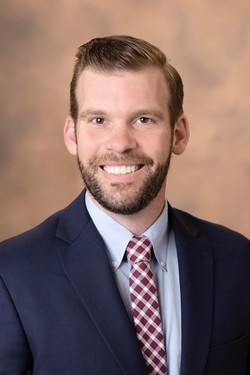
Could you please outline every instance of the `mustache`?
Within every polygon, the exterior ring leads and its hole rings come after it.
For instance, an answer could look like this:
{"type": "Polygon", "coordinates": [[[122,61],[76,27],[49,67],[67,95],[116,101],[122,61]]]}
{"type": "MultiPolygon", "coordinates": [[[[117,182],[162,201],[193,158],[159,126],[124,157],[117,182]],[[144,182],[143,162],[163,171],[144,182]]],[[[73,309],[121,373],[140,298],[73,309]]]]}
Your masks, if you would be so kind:
{"type": "Polygon", "coordinates": [[[92,166],[103,165],[110,162],[124,163],[139,164],[153,165],[154,164],[153,160],[149,157],[143,154],[134,153],[130,153],[125,155],[119,155],[112,153],[114,154],[102,155],[103,156],[93,158],[89,160],[88,164],[92,167],[92,166]]]}

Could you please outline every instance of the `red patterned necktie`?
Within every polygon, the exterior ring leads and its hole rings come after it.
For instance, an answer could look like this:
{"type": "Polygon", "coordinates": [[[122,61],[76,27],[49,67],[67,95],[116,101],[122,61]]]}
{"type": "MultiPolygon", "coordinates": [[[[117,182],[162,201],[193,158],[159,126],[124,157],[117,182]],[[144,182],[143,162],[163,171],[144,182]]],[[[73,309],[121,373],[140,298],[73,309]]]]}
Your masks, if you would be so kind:
{"type": "Polygon", "coordinates": [[[151,255],[152,244],[147,237],[138,237],[134,236],[128,244],[126,252],[127,257],[131,264],[130,278],[129,281],[133,316],[135,328],[138,340],[150,375],[167,375],[166,362],[166,355],[162,325],[156,287],[152,271],[149,264],[151,255]]]}

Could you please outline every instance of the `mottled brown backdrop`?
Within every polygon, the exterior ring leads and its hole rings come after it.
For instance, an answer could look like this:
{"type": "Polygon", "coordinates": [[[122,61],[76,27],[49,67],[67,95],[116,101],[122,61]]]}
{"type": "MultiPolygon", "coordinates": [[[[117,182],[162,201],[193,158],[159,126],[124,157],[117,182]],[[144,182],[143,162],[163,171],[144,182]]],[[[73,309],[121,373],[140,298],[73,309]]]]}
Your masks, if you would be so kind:
{"type": "Polygon", "coordinates": [[[173,205],[209,220],[221,223],[250,236],[249,216],[250,210],[249,188],[250,174],[250,18],[250,0],[179,0],[174,1],[160,0],[35,0],[0,0],[0,46],[1,50],[0,67],[1,98],[0,151],[1,184],[0,205],[1,212],[0,227],[0,238],[4,239],[37,224],[55,211],[67,205],[78,193],[82,187],[74,158],[68,155],[63,144],[62,130],[68,111],[68,89],[76,48],[93,37],[114,34],[129,34],[146,39],[162,48],[182,75],[185,85],[185,110],[190,120],[192,135],[188,149],[182,156],[174,158],[169,178],[167,197],[173,205]]]}

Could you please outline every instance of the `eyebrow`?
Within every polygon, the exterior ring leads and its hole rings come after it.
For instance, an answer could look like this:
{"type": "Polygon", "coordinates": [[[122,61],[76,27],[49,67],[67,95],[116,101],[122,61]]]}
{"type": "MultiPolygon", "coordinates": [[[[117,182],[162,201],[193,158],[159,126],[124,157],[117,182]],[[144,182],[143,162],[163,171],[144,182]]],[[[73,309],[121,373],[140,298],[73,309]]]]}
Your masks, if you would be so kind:
{"type": "MultiPolygon", "coordinates": [[[[141,109],[133,112],[132,113],[130,116],[132,118],[140,117],[145,116],[153,116],[159,119],[159,120],[163,120],[164,118],[163,113],[162,115],[161,111],[148,109],[141,109]]],[[[80,113],[79,119],[82,120],[86,118],[88,116],[106,116],[109,114],[108,113],[102,110],[93,108],[90,108],[80,113]]]]}
{"type": "Polygon", "coordinates": [[[161,111],[148,109],[141,109],[143,110],[139,110],[132,113],[131,117],[138,117],[149,116],[153,116],[159,119],[159,120],[163,120],[164,117],[161,111]]]}
{"type": "Polygon", "coordinates": [[[87,109],[87,110],[80,113],[79,118],[80,120],[84,119],[88,116],[92,115],[93,117],[93,115],[98,116],[105,116],[108,114],[105,111],[97,109],[91,108],[89,109],[87,109]]]}

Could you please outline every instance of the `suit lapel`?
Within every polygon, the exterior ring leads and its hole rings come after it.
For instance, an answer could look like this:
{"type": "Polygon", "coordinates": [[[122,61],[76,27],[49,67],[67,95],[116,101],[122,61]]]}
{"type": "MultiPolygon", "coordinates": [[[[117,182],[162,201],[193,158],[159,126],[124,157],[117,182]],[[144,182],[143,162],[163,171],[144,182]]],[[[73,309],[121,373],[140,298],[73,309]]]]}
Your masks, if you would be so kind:
{"type": "Polygon", "coordinates": [[[134,375],[142,375],[147,373],[144,361],[141,354],[135,334],[133,326],[129,318],[116,285],[103,242],[88,214],[84,204],[84,197],[82,194],[78,199],[62,216],[57,232],[57,236],[70,243],[58,252],[64,271],[89,314],[97,329],[125,374],[134,375]],[[81,210],[78,209],[80,204],[81,210]]]}
{"type": "Polygon", "coordinates": [[[172,223],[176,241],[179,265],[180,277],[181,298],[182,320],[182,348],[181,375],[196,375],[204,373],[209,347],[212,324],[213,310],[213,260],[212,251],[207,242],[203,240],[199,231],[194,226],[190,224],[191,220],[179,213],[175,210],[170,209],[172,223]]]}
{"type": "MultiPolygon", "coordinates": [[[[115,282],[105,250],[103,242],[89,216],[84,203],[84,194],[82,194],[62,213],[56,236],[69,244],[58,251],[59,256],[65,273],[69,279],[100,334],[103,338],[124,373],[130,375],[140,375],[147,374],[144,361],[139,348],[132,324],[129,319],[115,282]]],[[[212,252],[198,230],[191,224],[193,218],[170,208],[170,222],[173,227],[176,241],[180,274],[182,321],[182,346],[181,375],[198,375],[204,373],[205,366],[209,347],[212,323],[213,309],[213,259],[212,252]]]]}

